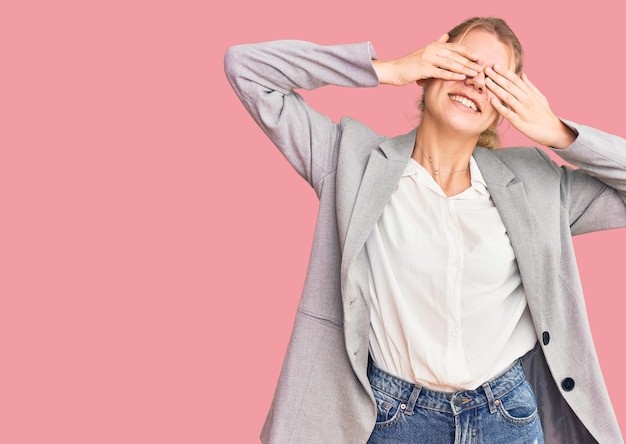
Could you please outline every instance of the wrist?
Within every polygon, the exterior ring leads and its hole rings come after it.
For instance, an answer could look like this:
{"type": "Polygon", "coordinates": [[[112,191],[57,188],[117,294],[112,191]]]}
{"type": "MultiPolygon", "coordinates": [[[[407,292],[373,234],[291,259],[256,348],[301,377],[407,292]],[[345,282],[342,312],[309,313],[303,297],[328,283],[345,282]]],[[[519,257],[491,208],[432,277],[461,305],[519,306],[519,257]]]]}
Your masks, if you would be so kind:
{"type": "Polygon", "coordinates": [[[388,61],[378,60],[372,60],[372,64],[378,78],[380,84],[390,84],[392,76],[391,75],[391,65],[388,61]]]}
{"type": "Polygon", "coordinates": [[[556,133],[553,142],[548,144],[551,148],[560,149],[565,149],[569,147],[575,140],[577,136],[576,132],[560,120],[559,121],[559,129],[556,133]]]}

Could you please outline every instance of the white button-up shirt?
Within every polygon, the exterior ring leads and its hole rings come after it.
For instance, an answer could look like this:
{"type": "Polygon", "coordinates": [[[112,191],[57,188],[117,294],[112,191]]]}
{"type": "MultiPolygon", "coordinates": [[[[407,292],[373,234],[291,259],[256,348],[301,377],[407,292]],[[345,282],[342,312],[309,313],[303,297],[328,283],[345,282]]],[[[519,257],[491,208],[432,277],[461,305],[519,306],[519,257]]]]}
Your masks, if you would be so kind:
{"type": "Polygon", "coordinates": [[[473,389],[502,372],[516,359],[532,349],[537,340],[530,316],[515,256],[505,228],[475,160],[470,158],[471,187],[457,195],[448,198],[428,172],[416,160],[410,159],[396,189],[392,195],[366,244],[370,273],[371,313],[370,352],[375,363],[388,372],[431,389],[449,391],[473,389]]]}

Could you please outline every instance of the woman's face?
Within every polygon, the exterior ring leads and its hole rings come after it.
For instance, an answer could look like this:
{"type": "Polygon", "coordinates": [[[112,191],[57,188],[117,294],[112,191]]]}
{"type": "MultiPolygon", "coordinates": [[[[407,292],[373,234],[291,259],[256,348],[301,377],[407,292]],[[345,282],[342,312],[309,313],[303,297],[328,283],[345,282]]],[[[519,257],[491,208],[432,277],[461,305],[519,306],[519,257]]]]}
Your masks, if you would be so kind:
{"type": "Polygon", "coordinates": [[[422,120],[422,124],[430,120],[446,129],[452,129],[470,137],[476,137],[486,129],[497,121],[499,115],[490,103],[493,93],[486,88],[484,68],[497,64],[512,70],[514,61],[509,46],[499,41],[495,35],[483,30],[477,29],[469,32],[460,42],[470,50],[480,56],[478,62],[484,69],[477,76],[460,81],[435,79],[429,80],[425,86],[425,106],[422,120]]]}

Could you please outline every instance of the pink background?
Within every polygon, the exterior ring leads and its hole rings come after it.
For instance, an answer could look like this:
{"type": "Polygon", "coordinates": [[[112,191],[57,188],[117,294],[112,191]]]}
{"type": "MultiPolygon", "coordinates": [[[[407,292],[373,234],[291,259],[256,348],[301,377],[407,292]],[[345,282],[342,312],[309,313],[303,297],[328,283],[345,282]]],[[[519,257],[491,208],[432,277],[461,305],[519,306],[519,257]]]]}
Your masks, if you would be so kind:
{"type": "MultiPolygon", "coordinates": [[[[569,1],[476,2],[391,2],[376,5],[353,1],[297,2],[282,0],[219,3],[183,0],[35,1],[4,2],[0,9],[0,420],[0,443],[253,443],[257,437],[272,396],[305,273],[316,210],[315,194],[288,166],[242,108],[223,75],[222,57],[231,44],[282,38],[304,39],[326,44],[372,40],[380,58],[398,57],[427,43],[470,15],[499,15],[507,19],[527,48],[526,73],[549,98],[557,115],[623,135],[624,23],[619,2],[599,0],[576,7],[569,1]]],[[[583,236],[575,241],[591,320],[601,363],[622,429],[626,426],[626,392],[622,354],[626,329],[623,315],[625,230],[583,236]]],[[[418,87],[355,90],[325,89],[307,95],[313,105],[336,118],[348,114],[391,136],[409,130],[415,122],[418,87]]],[[[504,136],[508,144],[527,143],[510,128],[504,136]]]]}

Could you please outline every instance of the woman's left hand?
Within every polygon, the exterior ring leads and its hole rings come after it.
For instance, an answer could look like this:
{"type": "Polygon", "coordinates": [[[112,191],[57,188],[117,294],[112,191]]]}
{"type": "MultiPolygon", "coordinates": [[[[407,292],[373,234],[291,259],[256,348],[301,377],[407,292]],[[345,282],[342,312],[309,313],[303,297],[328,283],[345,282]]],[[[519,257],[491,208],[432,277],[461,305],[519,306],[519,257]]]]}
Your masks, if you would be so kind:
{"type": "Polygon", "coordinates": [[[517,129],[527,137],[540,144],[551,147],[565,149],[575,140],[576,134],[568,127],[553,113],[545,96],[533,85],[525,74],[518,76],[513,72],[498,65],[485,68],[486,80],[486,85],[494,95],[491,102],[495,109],[517,129]]]}

